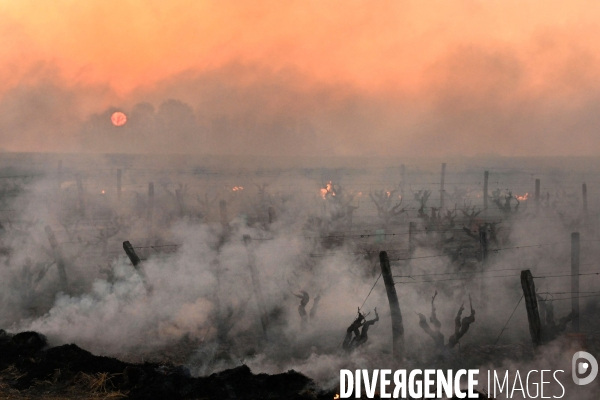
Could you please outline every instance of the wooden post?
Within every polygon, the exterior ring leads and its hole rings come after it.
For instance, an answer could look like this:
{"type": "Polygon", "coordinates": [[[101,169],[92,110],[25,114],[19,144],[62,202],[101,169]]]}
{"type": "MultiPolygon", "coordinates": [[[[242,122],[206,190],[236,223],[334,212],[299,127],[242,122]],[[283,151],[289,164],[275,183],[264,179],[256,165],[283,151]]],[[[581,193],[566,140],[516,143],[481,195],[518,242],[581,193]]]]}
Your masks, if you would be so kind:
{"type": "Polygon", "coordinates": [[[185,206],[181,189],[176,189],[175,194],[179,212],[179,216],[181,217],[185,216],[185,206]]]}
{"type": "Polygon", "coordinates": [[[76,174],[76,182],[78,193],[78,198],[79,212],[83,218],[85,214],[84,191],[82,181],[80,174],[76,174]]]}
{"type": "Polygon", "coordinates": [[[211,263],[211,266],[214,271],[216,281],[216,285],[214,285],[213,304],[214,302],[217,318],[217,340],[222,343],[226,341],[228,331],[228,326],[222,312],[220,297],[220,290],[221,268],[220,263],[218,259],[214,259],[211,263]]]}
{"type": "Polygon", "coordinates": [[[387,253],[384,251],[380,251],[380,262],[382,274],[386,289],[390,310],[392,325],[393,355],[397,358],[404,358],[404,332],[401,312],[395,287],[390,267],[389,259],[387,253]]]}
{"type": "Polygon", "coordinates": [[[480,227],[479,230],[479,234],[480,244],[482,256],[482,266],[486,262],[488,254],[488,250],[487,233],[485,229],[485,227],[480,227]]]}
{"type": "Polygon", "coordinates": [[[117,169],[117,200],[119,201],[121,200],[122,186],[122,171],[121,169],[117,169]]]}
{"type": "Polygon", "coordinates": [[[243,240],[247,251],[248,261],[248,266],[250,273],[255,295],[260,315],[261,324],[263,329],[264,337],[268,340],[267,332],[268,326],[268,315],[261,287],[256,264],[254,252],[252,248],[251,237],[248,235],[244,235],[243,240]]]}
{"type": "Polygon", "coordinates": [[[440,212],[443,210],[444,206],[444,199],[445,191],[444,189],[445,179],[446,163],[442,163],[441,177],[440,188],[440,212]]]}
{"type": "Polygon", "coordinates": [[[151,252],[150,247],[154,236],[153,225],[154,198],[154,186],[153,182],[149,182],[148,187],[148,199],[147,218],[146,222],[147,226],[147,238],[145,242],[146,248],[142,253],[144,257],[148,258],[151,252]]]}
{"type": "Polygon", "coordinates": [[[531,274],[530,270],[521,271],[521,283],[526,306],[530,333],[534,346],[538,347],[541,343],[541,324],[538,307],[535,290],[535,286],[532,274],[531,274]]]}
{"type": "Polygon", "coordinates": [[[406,174],[405,165],[403,164],[402,163],[400,168],[401,178],[401,183],[400,187],[401,191],[401,196],[405,197],[404,196],[404,190],[406,179],[406,174]]]}
{"type": "Polygon", "coordinates": [[[574,314],[571,324],[574,332],[579,332],[580,328],[580,323],[579,314],[580,310],[579,293],[579,270],[580,248],[580,236],[579,232],[573,232],[571,235],[571,284],[572,310],[574,314]]]}
{"type": "Polygon", "coordinates": [[[153,215],[154,203],[154,185],[151,181],[148,185],[148,203],[147,218],[147,222],[148,222],[150,229],[152,226],[153,215]]]}
{"type": "Polygon", "coordinates": [[[64,257],[62,251],[50,226],[45,226],[45,232],[53,252],[54,258],[58,268],[61,290],[66,293],[68,290],[68,282],[65,263],[64,257]]]}
{"type": "Polygon", "coordinates": [[[227,204],[225,200],[220,200],[219,204],[220,216],[220,221],[224,231],[228,231],[229,227],[229,220],[227,210],[227,204]]]}
{"type": "MultiPolygon", "coordinates": [[[[268,217],[269,225],[275,222],[277,218],[276,211],[275,209],[271,204],[268,208],[268,217]]],[[[352,221],[351,223],[352,218],[350,216],[350,228],[351,230],[352,221]]]]}
{"type": "MultiPolygon", "coordinates": [[[[479,236],[481,251],[482,258],[481,259],[481,265],[482,279],[480,279],[480,299],[484,299],[488,298],[487,293],[487,283],[485,278],[483,274],[485,272],[486,268],[488,253],[488,249],[487,232],[485,228],[480,226],[479,229],[479,236]]],[[[481,308],[485,310],[487,309],[487,301],[484,301],[481,308]]]]}
{"type": "Polygon", "coordinates": [[[124,241],[123,244],[123,248],[125,252],[135,268],[137,269],[141,262],[140,258],[139,258],[130,242],[128,241],[124,241]]]}
{"type": "Polygon", "coordinates": [[[587,191],[587,187],[586,183],[583,183],[582,186],[583,209],[583,211],[586,222],[587,224],[588,218],[588,208],[587,191]]]}
{"type": "Polygon", "coordinates": [[[62,160],[59,160],[58,163],[57,173],[57,177],[58,189],[60,190],[62,185],[63,179],[62,174],[63,176],[63,164],[62,160]]]}
{"type": "Polygon", "coordinates": [[[535,193],[534,197],[536,208],[539,208],[540,202],[540,179],[536,179],[535,182],[535,193]]]}
{"type": "Polygon", "coordinates": [[[409,257],[413,255],[414,249],[414,243],[416,232],[416,223],[414,222],[409,222],[409,257]]]}
{"type": "Polygon", "coordinates": [[[489,171],[485,171],[484,174],[484,179],[483,194],[484,210],[487,210],[488,208],[488,189],[489,175],[489,171]]]}

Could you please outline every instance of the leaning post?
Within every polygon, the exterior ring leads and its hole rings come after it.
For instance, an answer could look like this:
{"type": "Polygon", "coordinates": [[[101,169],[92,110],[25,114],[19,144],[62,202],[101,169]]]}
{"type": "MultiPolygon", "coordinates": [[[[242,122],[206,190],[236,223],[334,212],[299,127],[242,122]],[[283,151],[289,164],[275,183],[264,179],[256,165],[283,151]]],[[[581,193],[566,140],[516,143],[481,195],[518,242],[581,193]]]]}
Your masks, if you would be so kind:
{"type": "Polygon", "coordinates": [[[123,249],[135,268],[137,269],[141,262],[140,258],[139,258],[130,242],[128,241],[124,241],[123,244],[123,249]]]}
{"type": "Polygon", "coordinates": [[[526,306],[530,334],[535,348],[541,344],[541,324],[538,306],[536,297],[534,280],[530,270],[523,270],[521,273],[521,283],[526,306]]]}
{"type": "Polygon", "coordinates": [[[388,298],[392,323],[393,355],[397,358],[404,358],[404,331],[401,312],[397,295],[391,271],[387,252],[381,250],[380,255],[380,262],[382,274],[388,298]]]}

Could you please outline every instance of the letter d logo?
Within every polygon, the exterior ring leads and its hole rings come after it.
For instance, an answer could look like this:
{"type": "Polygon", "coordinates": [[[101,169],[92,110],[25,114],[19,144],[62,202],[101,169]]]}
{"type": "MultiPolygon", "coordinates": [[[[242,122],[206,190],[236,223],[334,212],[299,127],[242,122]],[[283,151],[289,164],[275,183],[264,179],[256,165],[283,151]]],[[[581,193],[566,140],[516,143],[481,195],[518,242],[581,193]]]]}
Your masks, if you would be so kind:
{"type": "Polygon", "coordinates": [[[580,385],[586,385],[592,382],[596,377],[598,373],[598,363],[596,359],[590,354],[584,351],[580,351],[575,353],[572,359],[572,377],[575,384],[580,385]],[[585,374],[589,369],[590,371],[588,376],[584,378],[580,378],[579,376],[585,374]],[[587,361],[581,361],[581,359],[585,359],[587,361]]]}

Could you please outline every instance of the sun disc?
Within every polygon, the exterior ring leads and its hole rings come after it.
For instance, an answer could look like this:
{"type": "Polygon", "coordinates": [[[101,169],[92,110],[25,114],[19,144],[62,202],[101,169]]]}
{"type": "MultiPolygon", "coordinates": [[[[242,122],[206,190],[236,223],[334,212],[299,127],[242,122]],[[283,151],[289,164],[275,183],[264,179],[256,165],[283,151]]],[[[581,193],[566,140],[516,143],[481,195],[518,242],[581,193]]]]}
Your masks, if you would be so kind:
{"type": "Polygon", "coordinates": [[[127,122],[127,118],[125,114],[123,112],[117,111],[118,112],[114,112],[111,116],[111,122],[116,126],[122,126],[127,122]]]}

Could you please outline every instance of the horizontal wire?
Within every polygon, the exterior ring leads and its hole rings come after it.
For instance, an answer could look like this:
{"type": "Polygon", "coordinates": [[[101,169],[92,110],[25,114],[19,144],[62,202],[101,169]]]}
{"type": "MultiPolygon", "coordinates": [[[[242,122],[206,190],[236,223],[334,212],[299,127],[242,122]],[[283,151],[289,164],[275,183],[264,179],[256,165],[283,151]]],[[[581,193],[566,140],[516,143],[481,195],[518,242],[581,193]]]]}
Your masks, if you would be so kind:
{"type": "MultiPolygon", "coordinates": [[[[464,278],[448,278],[448,279],[426,280],[419,280],[402,282],[398,282],[394,281],[394,284],[404,284],[425,283],[429,283],[449,281],[465,281],[464,278]]],[[[521,275],[518,275],[513,274],[511,275],[507,275],[493,276],[489,277],[483,276],[473,277],[473,279],[493,279],[500,278],[517,277],[521,275]]]]}
{"type": "Polygon", "coordinates": [[[537,276],[533,276],[534,279],[556,278],[561,277],[566,277],[581,276],[596,275],[600,275],[600,272],[592,272],[588,273],[569,274],[561,275],[557,275],[537,276]]]}
{"type": "Polygon", "coordinates": [[[559,298],[549,299],[539,300],[537,301],[544,302],[548,302],[564,300],[577,299],[581,298],[594,297],[599,297],[600,295],[600,294],[596,294],[598,295],[589,295],[570,297],[559,298]]]}

